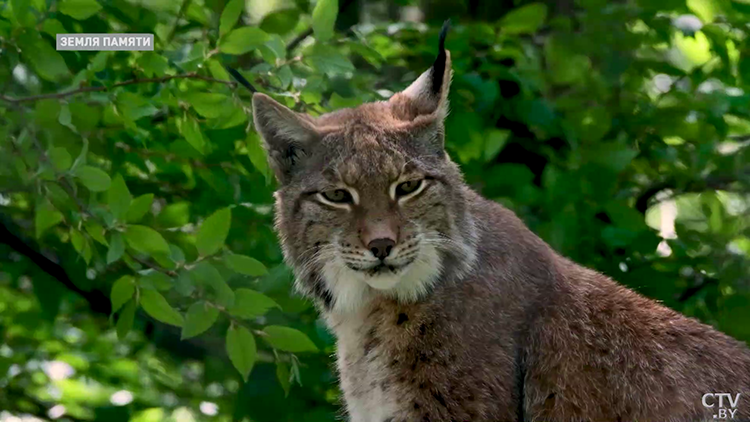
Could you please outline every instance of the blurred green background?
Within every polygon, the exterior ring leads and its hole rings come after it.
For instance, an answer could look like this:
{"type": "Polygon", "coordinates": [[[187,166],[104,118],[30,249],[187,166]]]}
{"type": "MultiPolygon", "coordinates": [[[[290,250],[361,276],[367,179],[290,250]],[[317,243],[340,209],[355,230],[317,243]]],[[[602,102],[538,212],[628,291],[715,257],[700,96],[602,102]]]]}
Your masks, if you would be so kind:
{"type": "Polygon", "coordinates": [[[251,118],[250,92],[235,83],[224,66],[239,70],[257,89],[298,110],[314,114],[386,98],[404,88],[435,59],[438,29],[447,17],[454,23],[446,44],[453,57],[452,111],[447,122],[447,149],[476,190],[516,211],[530,227],[559,252],[685,314],[697,318],[748,343],[750,339],[750,1],[746,0],[553,0],[538,2],[499,0],[402,0],[393,2],[352,0],[1,0],[0,5],[0,422],[41,420],[102,421],[335,421],[340,415],[340,396],[333,367],[334,343],[310,303],[291,293],[291,273],[284,265],[272,226],[272,179],[251,118]],[[56,33],[155,33],[155,52],[56,52],[56,33]]]}

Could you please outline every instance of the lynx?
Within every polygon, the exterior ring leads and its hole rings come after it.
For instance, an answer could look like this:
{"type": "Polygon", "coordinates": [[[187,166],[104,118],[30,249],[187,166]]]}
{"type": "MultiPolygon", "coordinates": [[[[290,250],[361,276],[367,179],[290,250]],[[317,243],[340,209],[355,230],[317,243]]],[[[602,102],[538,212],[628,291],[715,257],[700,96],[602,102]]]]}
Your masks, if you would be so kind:
{"type": "Polygon", "coordinates": [[[276,225],[286,260],[295,272],[297,290],[314,299],[337,340],[337,366],[349,420],[353,422],[561,421],[665,422],[714,420],[720,406],[717,394],[725,394],[722,407],[733,420],[750,419],[750,353],[744,344],[621,286],[609,278],[560,256],[528,229],[511,211],[474,193],[464,182],[460,170],[444,151],[444,128],[452,70],[443,30],[435,63],[406,89],[387,100],[313,117],[292,111],[264,94],[255,94],[252,101],[255,125],[262,138],[280,186],[276,194],[276,225]]]}

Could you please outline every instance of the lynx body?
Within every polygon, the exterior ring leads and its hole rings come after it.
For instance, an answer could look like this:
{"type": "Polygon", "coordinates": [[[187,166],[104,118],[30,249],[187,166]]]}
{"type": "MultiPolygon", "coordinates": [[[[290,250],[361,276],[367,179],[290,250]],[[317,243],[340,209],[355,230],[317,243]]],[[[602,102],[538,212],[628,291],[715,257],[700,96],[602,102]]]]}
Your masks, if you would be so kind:
{"type": "Polygon", "coordinates": [[[261,93],[253,97],[254,118],[281,186],[276,195],[277,226],[286,259],[295,271],[299,291],[315,300],[337,340],[337,364],[349,418],[352,422],[557,421],[665,422],[714,420],[715,408],[704,406],[704,393],[741,394],[734,414],[735,420],[750,419],[750,353],[744,344],[624,288],[602,274],[580,266],[558,255],[507,209],[478,195],[464,184],[460,171],[444,151],[443,120],[448,110],[447,95],[451,77],[450,57],[442,42],[436,63],[404,91],[384,101],[313,117],[294,112],[261,93]]]}

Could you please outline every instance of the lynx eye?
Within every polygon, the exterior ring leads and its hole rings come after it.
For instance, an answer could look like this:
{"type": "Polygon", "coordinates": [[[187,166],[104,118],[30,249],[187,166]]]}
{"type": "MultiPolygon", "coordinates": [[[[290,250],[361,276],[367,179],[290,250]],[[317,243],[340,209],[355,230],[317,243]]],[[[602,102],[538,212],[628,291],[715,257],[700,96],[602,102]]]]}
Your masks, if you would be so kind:
{"type": "Polygon", "coordinates": [[[418,180],[414,180],[403,182],[397,185],[395,193],[397,197],[402,197],[408,195],[417,191],[422,185],[423,179],[418,180]]]}
{"type": "Polygon", "coordinates": [[[344,189],[335,189],[327,191],[321,193],[321,195],[324,199],[333,203],[342,204],[346,204],[354,202],[352,196],[350,192],[344,189]]]}

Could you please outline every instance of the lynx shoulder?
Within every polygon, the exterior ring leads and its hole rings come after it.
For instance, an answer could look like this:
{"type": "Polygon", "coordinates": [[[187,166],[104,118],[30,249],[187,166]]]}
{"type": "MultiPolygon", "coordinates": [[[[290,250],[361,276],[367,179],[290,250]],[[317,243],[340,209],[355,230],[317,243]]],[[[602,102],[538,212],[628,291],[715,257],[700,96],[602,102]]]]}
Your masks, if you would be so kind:
{"type": "Polygon", "coordinates": [[[295,270],[297,290],[314,299],[337,339],[337,364],[349,419],[354,422],[549,421],[713,421],[720,398],[734,420],[750,419],[750,353],[744,344],[627,289],[604,276],[561,257],[532,232],[510,211],[477,195],[464,182],[460,171],[444,151],[444,119],[448,112],[448,91],[451,79],[451,59],[444,47],[444,30],[435,64],[403,91],[386,100],[313,117],[296,113],[265,95],[253,96],[254,124],[262,136],[280,187],[276,195],[276,225],[287,263],[295,270]]]}

